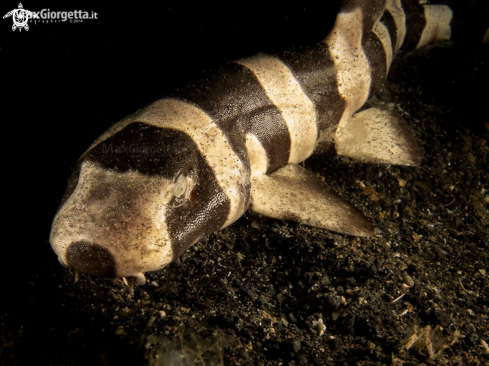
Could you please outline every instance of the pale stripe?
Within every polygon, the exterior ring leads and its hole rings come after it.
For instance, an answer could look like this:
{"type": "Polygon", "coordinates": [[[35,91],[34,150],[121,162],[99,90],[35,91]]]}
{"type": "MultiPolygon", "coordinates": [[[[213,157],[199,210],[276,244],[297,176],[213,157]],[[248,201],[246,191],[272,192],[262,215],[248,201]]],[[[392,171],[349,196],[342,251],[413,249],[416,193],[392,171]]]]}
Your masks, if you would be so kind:
{"type": "Polygon", "coordinates": [[[380,39],[386,55],[386,76],[387,74],[389,69],[392,62],[393,55],[392,52],[392,45],[390,35],[387,29],[383,23],[379,22],[378,22],[374,25],[373,32],[379,39],[380,39]]]}
{"type": "Polygon", "coordinates": [[[369,94],[371,79],[371,69],[364,51],[362,45],[363,16],[360,7],[348,13],[340,13],[337,17],[335,25],[332,31],[324,41],[328,47],[337,72],[338,93],[342,96],[346,103],[345,109],[338,125],[338,131],[347,124],[348,120],[366,101],[369,94]]]}
{"type": "Polygon", "coordinates": [[[390,12],[393,17],[395,21],[397,30],[396,29],[397,37],[396,44],[394,50],[395,51],[400,49],[404,41],[406,34],[406,18],[404,10],[402,7],[401,0],[388,0],[387,3],[386,9],[390,12]]]}
{"type": "Polygon", "coordinates": [[[236,63],[243,65],[252,71],[265,91],[268,97],[278,109],[284,119],[290,133],[291,145],[288,163],[298,163],[304,160],[311,155],[316,145],[317,133],[316,113],[314,105],[304,92],[292,73],[289,68],[285,65],[276,57],[265,55],[256,55],[256,56],[236,61],[236,63]]]}
{"type": "Polygon", "coordinates": [[[205,112],[193,105],[178,100],[166,98],[158,100],[145,108],[120,122],[110,130],[110,134],[98,139],[96,143],[99,143],[132,122],[143,122],[161,128],[169,128],[184,132],[193,140],[201,154],[206,160],[212,170],[220,188],[224,191],[230,202],[230,211],[223,227],[227,226],[239,218],[246,209],[243,188],[246,184],[247,175],[242,162],[232,148],[227,138],[222,131],[205,112]]]}

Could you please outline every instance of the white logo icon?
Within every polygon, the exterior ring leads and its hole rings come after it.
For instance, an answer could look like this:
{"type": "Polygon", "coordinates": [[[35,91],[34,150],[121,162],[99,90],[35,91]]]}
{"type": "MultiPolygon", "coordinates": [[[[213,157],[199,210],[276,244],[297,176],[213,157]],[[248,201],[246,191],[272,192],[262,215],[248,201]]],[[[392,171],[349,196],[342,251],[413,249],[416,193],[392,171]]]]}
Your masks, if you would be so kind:
{"type": "Polygon", "coordinates": [[[20,3],[19,2],[18,9],[13,10],[9,12],[3,16],[4,19],[8,17],[12,16],[13,20],[13,24],[12,29],[14,31],[18,28],[20,33],[23,27],[27,32],[29,29],[29,27],[27,23],[29,19],[30,18],[34,17],[34,13],[30,11],[24,9],[22,4],[20,3]]]}

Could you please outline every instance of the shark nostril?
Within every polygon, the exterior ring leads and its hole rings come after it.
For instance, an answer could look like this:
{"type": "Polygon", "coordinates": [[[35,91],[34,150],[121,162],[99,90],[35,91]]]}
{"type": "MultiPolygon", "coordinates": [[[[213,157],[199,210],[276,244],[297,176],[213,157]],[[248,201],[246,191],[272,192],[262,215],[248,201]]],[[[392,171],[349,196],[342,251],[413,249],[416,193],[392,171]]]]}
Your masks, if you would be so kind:
{"type": "Polygon", "coordinates": [[[99,245],[83,241],[73,242],[68,248],[66,255],[66,259],[68,266],[82,272],[105,277],[116,277],[116,266],[114,257],[108,250],[99,245]]]}

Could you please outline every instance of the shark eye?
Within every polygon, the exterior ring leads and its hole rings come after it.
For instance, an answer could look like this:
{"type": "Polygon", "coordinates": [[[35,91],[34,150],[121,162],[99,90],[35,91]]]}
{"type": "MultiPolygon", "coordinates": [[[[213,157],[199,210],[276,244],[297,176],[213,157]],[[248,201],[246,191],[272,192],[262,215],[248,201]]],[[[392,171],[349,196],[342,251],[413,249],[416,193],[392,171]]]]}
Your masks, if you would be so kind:
{"type": "Polygon", "coordinates": [[[179,175],[175,183],[173,188],[173,192],[174,196],[178,198],[185,194],[185,193],[187,189],[187,181],[186,177],[182,174],[180,175],[179,175]]]}
{"type": "Polygon", "coordinates": [[[195,201],[198,197],[200,193],[195,187],[195,183],[191,177],[180,174],[177,178],[173,187],[173,193],[176,198],[180,198],[189,201],[195,201]]]}

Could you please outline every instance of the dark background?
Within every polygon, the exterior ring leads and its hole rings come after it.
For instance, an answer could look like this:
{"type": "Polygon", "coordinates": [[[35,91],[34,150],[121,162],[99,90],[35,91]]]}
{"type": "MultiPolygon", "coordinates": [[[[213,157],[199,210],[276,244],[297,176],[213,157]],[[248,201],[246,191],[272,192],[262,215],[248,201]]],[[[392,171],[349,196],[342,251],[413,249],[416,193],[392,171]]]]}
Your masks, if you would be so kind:
{"type": "MultiPolygon", "coordinates": [[[[138,319],[140,300],[148,297],[142,291],[131,298],[121,289],[124,299],[113,304],[104,299],[112,294],[112,283],[107,280],[96,280],[95,284],[73,284],[71,274],[60,266],[49,245],[50,225],[73,165],[94,139],[116,121],[198,77],[201,73],[230,61],[262,52],[273,52],[320,41],[331,29],[338,7],[338,1],[325,1],[323,5],[299,4],[228,3],[221,5],[168,1],[153,3],[122,3],[27,1],[22,3],[27,10],[82,10],[98,12],[98,19],[75,24],[65,23],[29,23],[30,29],[12,32],[12,18],[0,19],[0,120],[2,124],[2,186],[5,197],[1,262],[0,349],[0,365],[51,364],[99,364],[104,365],[139,364],[144,362],[145,347],[132,337],[140,337],[146,322],[138,319]],[[105,313],[119,312],[125,305],[132,320],[119,324],[105,313]],[[122,325],[128,334],[126,338],[117,332],[122,325]]],[[[433,102],[440,109],[453,111],[448,141],[455,145],[461,127],[470,139],[475,138],[487,142],[489,90],[487,48],[481,46],[481,38],[489,18],[482,1],[451,1],[458,18],[453,40],[421,57],[415,58],[396,75],[406,98],[420,97],[419,108],[433,102]]],[[[257,364],[268,361],[292,359],[298,364],[319,363],[313,356],[301,358],[293,341],[288,340],[289,348],[272,353],[255,347],[249,359],[243,356],[241,364],[257,364]]],[[[369,360],[385,363],[389,356],[369,355],[366,343],[352,338],[349,343],[363,349],[358,355],[338,353],[337,362],[369,360]]],[[[231,353],[238,354],[247,340],[255,342],[257,335],[250,330],[234,336],[240,340],[231,353]]],[[[455,353],[479,351],[483,361],[483,351],[478,338],[459,347],[455,353]]],[[[231,236],[247,235],[248,222],[243,221],[230,229],[231,236]]],[[[165,281],[175,280],[181,272],[185,279],[192,276],[182,268],[172,267],[165,281]]],[[[18,1],[1,1],[0,16],[17,7],[18,1]]],[[[216,323],[220,329],[234,328],[222,320],[198,322],[212,329],[216,323]]],[[[394,353],[396,343],[381,337],[366,338],[375,343],[392,345],[386,348],[394,353]]],[[[472,241],[487,249],[487,227],[482,227],[480,236],[472,241]]],[[[331,334],[359,335],[345,330],[348,323],[331,327],[331,334]]],[[[184,307],[193,307],[185,302],[187,287],[176,285],[182,298],[174,301],[184,307]]],[[[422,325],[439,323],[426,316],[412,322],[422,325]]],[[[478,337],[487,339],[487,329],[474,331],[478,337]]],[[[333,240],[343,240],[334,235],[329,237],[330,249],[334,252],[333,240]]],[[[485,298],[478,300],[478,309],[489,306],[485,298]]],[[[167,325],[162,323],[154,334],[164,334],[167,325]]],[[[306,306],[297,298],[295,306],[299,309],[306,306]]],[[[311,249],[306,248],[298,256],[304,258],[311,249]]],[[[479,159],[479,167],[484,165],[485,155],[479,159]]],[[[487,171],[479,174],[487,180],[487,171]]],[[[346,341],[337,348],[347,348],[346,341]]]]}

